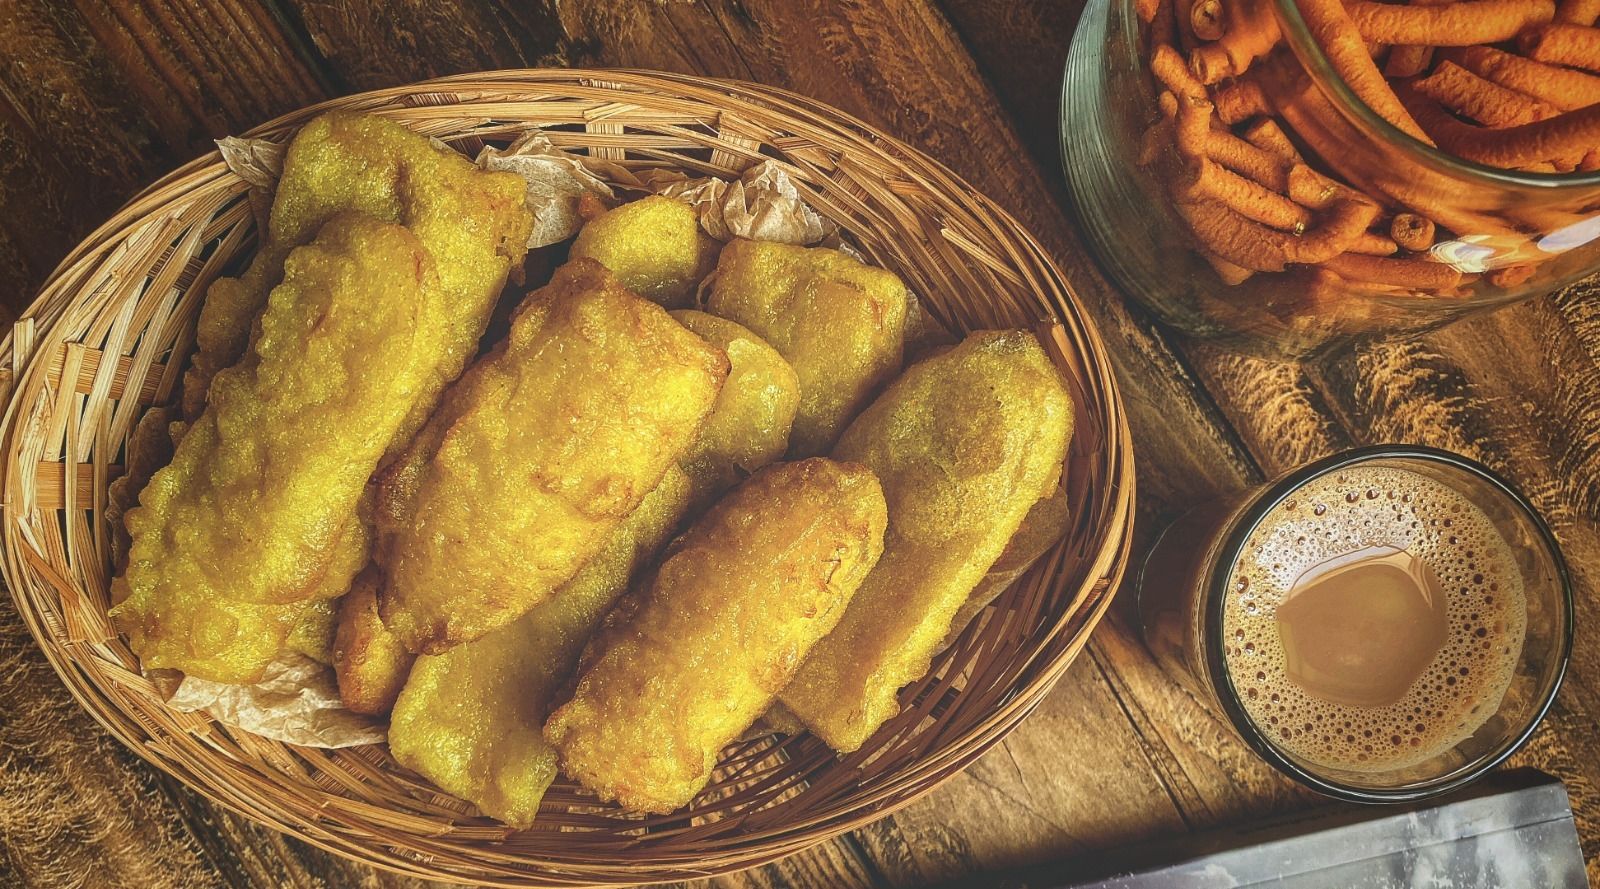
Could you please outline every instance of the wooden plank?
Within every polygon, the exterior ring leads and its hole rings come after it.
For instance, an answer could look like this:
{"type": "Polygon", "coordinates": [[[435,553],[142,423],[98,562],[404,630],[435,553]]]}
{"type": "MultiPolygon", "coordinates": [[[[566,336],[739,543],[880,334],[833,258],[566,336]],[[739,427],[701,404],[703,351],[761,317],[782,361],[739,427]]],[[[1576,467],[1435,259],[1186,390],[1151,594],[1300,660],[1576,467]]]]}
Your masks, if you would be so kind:
{"type": "Polygon", "coordinates": [[[375,0],[280,0],[282,9],[300,21],[318,53],[339,81],[353,91],[391,86],[448,74],[494,69],[568,64],[569,46],[555,11],[557,4],[551,0],[522,3],[386,3],[375,0]]]}
{"type": "Polygon", "coordinates": [[[113,4],[20,0],[0,6],[0,114],[0,200],[8,211],[0,221],[0,243],[24,254],[26,262],[0,265],[0,306],[13,315],[30,302],[39,283],[60,258],[142,184],[211,146],[209,141],[324,97],[317,74],[307,67],[271,18],[242,0],[198,5],[182,0],[150,0],[113,4]]]}

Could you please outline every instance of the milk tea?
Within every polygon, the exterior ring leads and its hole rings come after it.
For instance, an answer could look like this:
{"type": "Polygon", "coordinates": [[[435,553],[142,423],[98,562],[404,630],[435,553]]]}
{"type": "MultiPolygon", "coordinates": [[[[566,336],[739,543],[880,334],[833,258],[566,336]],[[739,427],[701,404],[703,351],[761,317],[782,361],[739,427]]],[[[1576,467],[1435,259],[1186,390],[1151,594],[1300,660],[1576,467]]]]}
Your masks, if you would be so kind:
{"type": "Polygon", "coordinates": [[[1384,772],[1423,763],[1473,735],[1499,707],[1521,655],[1526,623],[1524,591],[1514,552],[1487,516],[1465,496],[1429,477],[1392,466],[1357,466],[1309,482],[1276,506],[1255,526],[1227,580],[1222,630],[1224,662],[1243,709],[1268,740],[1292,756],[1319,767],[1361,772],[1384,772]]]}

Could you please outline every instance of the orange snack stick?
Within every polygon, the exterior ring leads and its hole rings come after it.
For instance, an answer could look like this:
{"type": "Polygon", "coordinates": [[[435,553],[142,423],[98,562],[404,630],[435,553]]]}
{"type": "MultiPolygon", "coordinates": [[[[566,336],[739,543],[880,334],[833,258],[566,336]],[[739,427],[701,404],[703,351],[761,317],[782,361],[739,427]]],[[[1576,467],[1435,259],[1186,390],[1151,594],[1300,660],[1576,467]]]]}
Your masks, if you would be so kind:
{"type": "Polygon", "coordinates": [[[1215,42],[1195,48],[1190,58],[1190,67],[1203,83],[1214,84],[1227,77],[1243,74],[1255,60],[1271,51],[1280,42],[1281,34],[1276,17],[1270,8],[1270,0],[1236,0],[1227,6],[1227,28],[1215,42]]]}
{"type": "MultiPolygon", "coordinates": [[[[1434,47],[1431,43],[1397,45],[1393,47],[1384,66],[1384,74],[1391,78],[1402,78],[1418,76],[1428,69],[1433,59],[1434,47]]],[[[1431,6],[1452,2],[1452,0],[1411,0],[1412,5],[1431,6]]]]}
{"type": "Polygon", "coordinates": [[[1349,246],[1347,252],[1376,256],[1390,256],[1397,252],[1399,248],[1396,242],[1389,237],[1373,232],[1363,232],[1349,246]]]}
{"type": "Polygon", "coordinates": [[[1499,42],[1514,38],[1526,27],[1551,21],[1555,13],[1554,0],[1464,0],[1444,5],[1393,5],[1365,0],[1353,0],[1346,7],[1349,17],[1363,38],[1387,44],[1421,44],[1437,46],[1465,46],[1499,42]]]}
{"type": "MultiPolygon", "coordinates": [[[[1367,52],[1364,37],[1340,0],[1299,0],[1299,9],[1312,35],[1323,49],[1331,65],[1356,95],[1381,117],[1408,134],[1431,145],[1432,141],[1400,101],[1367,52]]],[[[1433,12],[1436,8],[1385,6],[1388,10],[1433,12]]],[[[1395,38],[1393,42],[1423,43],[1427,38],[1420,37],[1415,39],[1395,38]]],[[[1486,3],[1502,0],[1480,0],[1486,3]]],[[[1363,5],[1359,1],[1351,6],[1363,5]]]]}
{"type": "Polygon", "coordinates": [[[1451,266],[1426,260],[1403,258],[1383,258],[1345,252],[1322,263],[1323,268],[1351,282],[1381,284],[1416,290],[1436,291],[1454,288],[1461,283],[1461,273],[1451,266]]]}
{"type": "Polygon", "coordinates": [[[1286,193],[1288,186],[1288,172],[1294,161],[1272,151],[1257,146],[1225,130],[1214,130],[1207,135],[1207,155],[1222,166],[1240,174],[1278,193],[1286,193]]]}
{"type": "Polygon", "coordinates": [[[1484,78],[1446,59],[1429,75],[1414,82],[1413,86],[1418,92],[1457,113],[1486,126],[1495,127],[1515,126],[1555,116],[1559,110],[1543,102],[1484,78]]]}
{"type": "Polygon", "coordinates": [[[1147,25],[1153,22],[1158,12],[1159,8],[1166,0],[1135,0],[1134,11],[1139,20],[1147,25]]]}
{"type": "Polygon", "coordinates": [[[1412,45],[1397,45],[1392,48],[1383,68],[1385,76],[1392,78],[1401,78],[1417,76],[1427,69],[1433,58],[1434,47],[1427,45],[1410,44],[1412,45]]]}
{"type": "Polygon", "coordinates": [[[1555,21],[1578,25],[1593,26],[1600,17],[1600,0],[1560,0],[1557,7],[1555,21]]]}
{"type": "MultiPolygon", "coordinates": [[[[1242,135],[1246,141],[1255,146],[1292,162],[1301,162],[1302,158],[1290,139],[1275,119],[1267,118],[1256,122],[1243,130],[1242,135]]],[[[1220,105],[1218,111],[1220,117],[1220,105]]]]}
{"type": "Polygon", "coordinates": [[[1240,78],[1233,83],[1216,91],[1214,102],[1218,118],[1224,122],[1231,125],[1252,117],[1269,115],[1273,110],[1260,83],[1252,78],[1240,78]]]}
{"type": "Polygon", "coordinates": [[[1519,48],[1534,61],[1600,71],[1600,29],[1588,26],[1569,24],[1545,24],[1522,33],[1518,38],[1519,48]]]}
{"type": "Polygon", "coordinates": [[[1380,212],[1380,208],[1374,203],[1361,196],[1336,199],[1317,226],[1290,244],[1285,252],[1290,262],[1313,265],[1323,263],[1348,250],[1363,237],[1380,212]]]}
{"type": "Polygon", "coordinates": [[[1397,244],[1409,251],[1418,252],[1427,250],[1435,243],[1436,227],[1433,221],[1414,213],[1404,212],[1396,214],[1390,225],[1390,235],[1397,244]]]}
{"type": "Polygon", "coordinates": [[[1531,279],[1535,271],[1535,267],[1531,264],[1518,264],[1490,271],[1485,276],[1485,280],[1491,285],[1502,288],[1509,288],[1519,286],[1531,279]]]}
{"type": "Polygon", "coordinates": [[[1600,78],[1583,72],[1569,70],[1525,58],[1486,46],[1475,46],[1445,51],[1444,57],[1491,81],[1534,97],[1562,110],[1576,110],[1600,101],[1600,78]]]}
{"type": "Polygon", "coordinates": [[[1580,157],[1600,143],[1600,104],[1531,123],[1505,128],[1482,128],[1463,123],[1431,99],[1413,90],[1402,90],[1405,104],[1436,140],[1439,147],[1462,158],[1491,166],[1514,168],[1570,156],[1580,157]]]}
{"type": "Polygon", "coordinates": [[[1236,266],[1253,271],[1282,271],[1286,265],[1286,247],[1293,236],[1255,223],[1217,201],[1187,199],[1175,195],[1175,206],[1188,224],[1204,255],[1208,253],[1236,266]]]}
{"type": "Polygon", "coordinates": [[[1190,7],[1190,26],[1194,35],[1202,41],[1214,41],[1223,36],[1225,28],[1224,8],[1220,0],[1198,0],[1190,7]]]}
{"type": "Polygon", "coordinates": [[[1195,78],[1177,50],[1170,46],[1159,46],[1152,52],[1150,66],[1153,76],[1179,98],[1195,102],[1209,102],[1209,97],[1204,85],[1195,78]]]}
{"type": "Polygon", "coordinates": [[[1600,169],[1600,149],[1592,149],[1585,154],[1577,166],[1577,170],[1585,172],[1590,172],[1600,169]]]}
{"type": "Polygon", "coordinates": [[[1313,220],[1310,212],[1285,196],[1249,179],[1243,177],[1208,159],[1203,159],[1196,177],[1181,189],[1188,198],[1216,200],[1248,219],[1271,227],[1300,233],[1309,228],[1313,220]]]}
{"type": "Polygon", "coordinates": [[[1222,281],[1230,286],[1235,286],[1243,283],[1256,273],[1252,270],[1232,263],[1203,248],[1197,251],[1212,267],[1222,281]]]}
{"type": "Polygon", "coordinates": [[[1171,46],[1175,38],[1175,16],[1173,6],[1174,0],[1157,0],[1151,17],[1148,21],[1147,44],[1152,48],[1163,45],[1171,46]]]}

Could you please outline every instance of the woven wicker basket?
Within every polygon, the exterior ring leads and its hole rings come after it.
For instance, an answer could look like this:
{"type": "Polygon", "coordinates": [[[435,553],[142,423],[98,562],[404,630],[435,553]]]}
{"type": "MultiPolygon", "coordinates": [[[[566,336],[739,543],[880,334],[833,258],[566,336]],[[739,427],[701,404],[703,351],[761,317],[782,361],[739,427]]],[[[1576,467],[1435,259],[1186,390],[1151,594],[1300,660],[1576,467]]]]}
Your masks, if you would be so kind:
{"type": "Polygon", "coordinates": [[[1072,522],[1066,538],[937,660],[932,674],[903,693],[904,712],[860,751],[840,760],[810,736],[744,742],[727,751],[717,779],[689,810],[669,817],[628,818],[562,781],[550,790],[535,829],[513,833],[395,764],[382,746],[335,751],[294,748],[166,708],[106,619],[111,552],[104,509],[130,427],[149,405],[170,402],[192,345],[194,324],[207,283],[240,267],[256,240],[245,184],[213,152],[177,170],[133,200],[66,258],[0,349],[0,382],[9,401],[2,430],[4,575],[21,615],[74,696],[112,733],[159,768],[234,811],[351,858],[420,877],[505,886],[621,884],[693,878],[768,862],[883,816],[936,787],[1005,736],[1040,700],[1083,646],[1121,576],[1130,541],[1133,476],[1130,437],[1105,351],[1055,265],[1018,223],[938,164],[865,124],[798,96],[752,85],[631,71],[525,70],[463,76],[345,98],[280,118],[250,134],[284,141],[312,115],[331,107],[374,111],[473,153],[485,142],[506,142],[529,124],[541,126],[559,146],[624,163],[730,176],[768,157],[784,163],[816,209],[842,226],[872,260],[899,273],[938,318],[954,330],[1034,325],[1056,354],[1078,406],[1078,426],[1066,467],[1072,522]]]}

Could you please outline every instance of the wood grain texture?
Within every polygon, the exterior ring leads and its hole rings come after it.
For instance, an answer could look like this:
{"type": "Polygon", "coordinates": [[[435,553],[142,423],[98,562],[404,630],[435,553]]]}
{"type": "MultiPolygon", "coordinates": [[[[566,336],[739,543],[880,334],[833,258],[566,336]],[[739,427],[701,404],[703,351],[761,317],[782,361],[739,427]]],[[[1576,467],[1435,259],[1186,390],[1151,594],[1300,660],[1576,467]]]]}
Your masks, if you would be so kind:
{"type": "MultiPolygon", "coordinates": [[[[1595,626],[1600,497],[1600,294],[1584,288],[1462,323],[1408,345],[1372,347],[1309,367],[1274,365],[1172,341],[1101,278],[1073,224],[1057,154],[1056,116],[1061,68],[1082,0],[663,0],[534,0],[528,3],[347,0],[64,2],[13,0],[0,11],[0,195],[0,310],[14,314],[67,248],[141,184],[207,147],[210,139],[328,95],[483,68],[554,64],[621,65],[756,80],[809,94],[885,128],[937,158],[1022,219],[1066,269],[1113,351],[1138,446],[1141,542],[1186,507],[1356,444],[1398,440],[1448,447],[1483,460],[1520,486],[1551,521],[1575,569],[1581,626],[1595,626]]],[[[1063,683],[1016,732],[948,786],[866,829],[773,865],[701,884],[730,889],[793,885],[908,886],[953,879],[1314,804],[1243,748],[1216,715],[1152,662],[1135,632],[1131,596],[1125,594],[1063,683]]],[[[355,865],[220,811],[143,766],[71,704],[4,602],[0,602],[0,885],[297,886],[419,886],[355,865]]],[[[1600,651],[1582,629],[1570,681],[1545,726],[1518,759],[1563,777],[1574,801],[1593,879],[1600,882],[1600,743],[1594,731],[1600,699],[1600,651]]]]}

